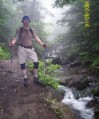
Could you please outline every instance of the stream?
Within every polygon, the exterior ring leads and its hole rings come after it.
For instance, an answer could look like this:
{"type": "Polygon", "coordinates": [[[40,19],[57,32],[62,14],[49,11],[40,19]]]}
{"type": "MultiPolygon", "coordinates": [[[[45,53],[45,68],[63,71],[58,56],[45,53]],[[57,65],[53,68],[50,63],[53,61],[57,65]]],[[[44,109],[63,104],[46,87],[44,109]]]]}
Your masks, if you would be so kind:
{"type": "MultiPolygon", "coordinates": [[[[92,101],[93,99],[92,95],[84,96],[80,96],[79,90],[78,92],[77,89],[75,93],[74,94],[73,87],[64,86],[60,85],[59,88],[60,91],[61,89],[64,93],[64,98],[62,100],[63,103],[67,105],[72,109],[73,109],[75,114],[77,115],[78,119],[99,119],[94,117],[94,113],[95,113],[93,108],[92,107],[88,107],[88,103],[92,101]],[[77,98],[79,99],[75,98],[75,94],[79,93],[77,94],[79,94],[79,98],[77,98]]],[[[71,70],[73,69],[67,68],[61,68],[61,70],[60,68],[56,74],[56,78],[57,76],[59,80],[63,80],[67,78],[68,77],[72,77],[70,76],[75,75],[75,71],[71,70]]]]}
{"type": "Polygon", "coordinates": [[[89,110],[86,106],[88,103],[88,102],[92,100],[92,97],[85,97],[77,99],[76,100],[72,91],[73,90],[69,88],[64,86],[59,86],[60,89],[65,91],[64,97],[62,101],[64,103],[74,109],[78,111],[79,112],[79,116],[78,114],[79,118],[84,119],[93,119],[94,117],[94,113],[93,109],[90,108],[89,110]]]}

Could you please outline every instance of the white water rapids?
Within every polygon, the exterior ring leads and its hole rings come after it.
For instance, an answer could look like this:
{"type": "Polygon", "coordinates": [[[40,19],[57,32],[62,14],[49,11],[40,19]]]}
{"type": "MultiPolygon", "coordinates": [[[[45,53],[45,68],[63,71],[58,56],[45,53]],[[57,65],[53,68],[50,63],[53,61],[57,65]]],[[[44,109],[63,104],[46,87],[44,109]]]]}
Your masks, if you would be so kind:
{"type": "Polygon", "coordinates": [[[74,109],[78,110],[80,114],[81,118],[86,119],[93,119],[94,117],[94,113],[93,109],[89,109],[85,106],[89,103],[88,102],[92,100],[92,97],[87,97],[76,99],[75,98],[73,93],[71,89],[64,86],[59,86],[60,91],[61,90],[64,90],[65,91],[64,100],[63,98],[62,102],[70,106],[74,109]]]}

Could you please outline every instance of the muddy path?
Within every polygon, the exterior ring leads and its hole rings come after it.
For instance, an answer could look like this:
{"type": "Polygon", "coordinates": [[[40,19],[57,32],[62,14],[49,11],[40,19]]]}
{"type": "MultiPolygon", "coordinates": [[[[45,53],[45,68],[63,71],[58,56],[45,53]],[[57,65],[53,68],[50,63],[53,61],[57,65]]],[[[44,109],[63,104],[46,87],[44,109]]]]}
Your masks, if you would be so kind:
{"type": "Polygon", "coordinates": [[[46,91],[46,87],[42,87],[38,85],[33,83],[33,78],[32,74],[28,72],[29,82],[29,87],[27,88],[26,89],[23,85],[22,73],[16,60],[14,60],[13,66],[14,76],[11,71],[12,71],[11,66],[10,60],[6,60],[8,61],[0,61],[0,119],[58,119],[58,117],[56,115],[50,108],[42,98],[41,94],[45,92],[46,91]]]}

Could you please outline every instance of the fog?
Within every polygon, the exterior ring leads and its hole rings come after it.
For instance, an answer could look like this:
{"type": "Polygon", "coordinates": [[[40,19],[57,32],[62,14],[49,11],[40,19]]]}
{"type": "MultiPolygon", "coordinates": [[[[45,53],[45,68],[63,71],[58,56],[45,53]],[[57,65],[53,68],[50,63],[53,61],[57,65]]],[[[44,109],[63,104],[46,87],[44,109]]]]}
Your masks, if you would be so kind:
{"type": "Polygon", "coordinates": [[[48,11],[53,15],[46,14],[45,17],[44,22],[49,23],[51,23],[52,24],[51,29],[50,27],[52,33],[50,35],[47,39],[48,41],[52,41],[60,34],[64,33],[65,32],[66,34],[66,27],[67,27],[67,32],[68,30],[68,24],[67,26],[63,26],[57,24],[57,22],[59,19],[60,21],[63,15],[61,14],[67,11],[68,13],[68,10],[72,7],[69,5],[62,8],[53,7],[54,5],[54,1],[52,0],[47,1],[49,0],[43,0],[42,3],[45,8],[49,10],[48,11]],[[64,29],[65,27],[65,31],[64,29]]]}
{"type": "Polygon", "coordinates": [[[23,15],[27,15],[30,16],[30,17],[32,21],[34,16],[38,16],[40,15],[40,20],[45,23],[47,24],[51,24],[47,26],[46,24],[45,27],[46,31],[49,31],[50,33],[50,34],[47,38],[48,41],[54,41],[52,40],[56,39],[57,36],[63,33],[67,33],[65,32],[69,30],[68,23],[66,26],[66,24],[63,26],[59,25],[57,22],[59,19],[60,21],[63,16],[62,12],[63,13],[67,11],[68,13],[68,10],[72,7],[69,5],[62,8],[60,8],[54,7],[54,4],[55,0],[37,0],[36,1],[38,1],[40,6],[39,5],[39,9],[37,5],[36,7],[36,11],[37,11],[37,8],[39,12],[40,10],[40,14],[36,13],[38,12],[35,12],[33,7],[32,8],[31,5],[33,6],[34,2],[35,0],[24,0],[26,1],[19,2],[19,4],[17,5],[21,6],[21,7],[23,11],[23,15]]]}

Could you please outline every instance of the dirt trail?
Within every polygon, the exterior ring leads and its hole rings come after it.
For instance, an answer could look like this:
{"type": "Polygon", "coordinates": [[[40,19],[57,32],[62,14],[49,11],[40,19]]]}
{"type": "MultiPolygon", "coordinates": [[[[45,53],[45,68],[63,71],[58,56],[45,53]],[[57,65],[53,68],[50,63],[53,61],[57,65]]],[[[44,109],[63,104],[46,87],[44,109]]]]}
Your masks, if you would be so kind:
{"type": "Polygon", "coordinates": [[[27,88],[26,89],[23,85],[22,73],[21,72],[18,64],[17,61],[15,61],[15,59],[13,64],[15,73],[12,76],[11,69],[11,65],[10,61],[1,61],[0,64],[0,119],[58,119],[58,117],[56,115],[49,107],[44,101],[40,95],[45,91],[46,91],[46,87],[42,87],[38,85],[33,83],[33,79],[32,75],[28,72],[29,80],[29,87],[27,88]],[[14,76],[14,79],[13,77],[14,76]]]}

